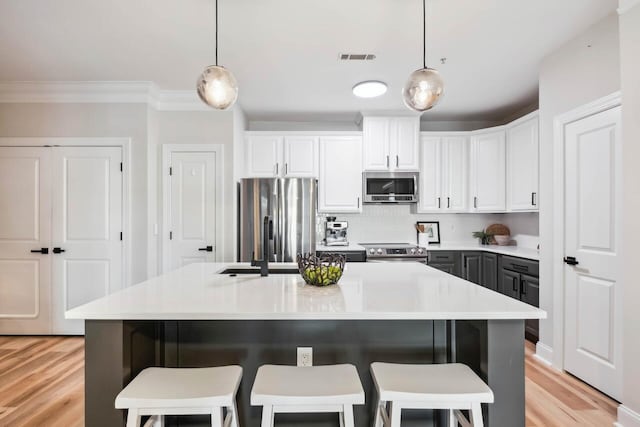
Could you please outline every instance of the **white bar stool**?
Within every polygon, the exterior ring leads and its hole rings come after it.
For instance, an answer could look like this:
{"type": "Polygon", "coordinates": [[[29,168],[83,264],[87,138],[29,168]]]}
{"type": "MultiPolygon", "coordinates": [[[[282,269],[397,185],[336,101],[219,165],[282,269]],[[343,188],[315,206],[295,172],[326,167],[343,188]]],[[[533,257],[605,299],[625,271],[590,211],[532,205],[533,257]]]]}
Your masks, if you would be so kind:
{"type": "Polygon", "coordinates": [[[364,404],[364,392],[356,368],[349,364],[304,367],[272,365],[263,365],[258,369],[251,393],[251,404],[255,406],[263,406],[261,427],[274,427],[274,413],[308,413],[335,412],[339,413],[340,425],[344,427],[354,427],[353,405],[364,404]]]}
{"type": "Polygon", "coordinates": [[[207,368],[148,368],[139,373],[116,397],[115,404],[116,409],[128,409],[126,427],[140,427],[141,416],[152,415],[158,417],[156,425],[163,426],[164,415],[184,415],[211,414],[211,427],[238,427],[237,412],[235,399],[242,375],[242,369],[239,365],[207,368]],[[223,408],[226,408],[226,418],[223,419],[223,408]]]}
{"type": "Polygon", "coordinates": [[[420,365],[385,363],[374,362],[371,366],[372,375],[378,394],[378,401],[374,424],[374,427],[400,427],[402,409],[449,409],[449,427],[457,427],[459,423],[466,427],[483,427],[483,421],[481,403],[492,403],[494,399],[493,391],[467,366],[462,364],[444,364],[420,365]],[[471,422],[459,411],[470,410],[471,422]],[[390,407],[389,414],[386,409],[388,402],[390,407]]]}

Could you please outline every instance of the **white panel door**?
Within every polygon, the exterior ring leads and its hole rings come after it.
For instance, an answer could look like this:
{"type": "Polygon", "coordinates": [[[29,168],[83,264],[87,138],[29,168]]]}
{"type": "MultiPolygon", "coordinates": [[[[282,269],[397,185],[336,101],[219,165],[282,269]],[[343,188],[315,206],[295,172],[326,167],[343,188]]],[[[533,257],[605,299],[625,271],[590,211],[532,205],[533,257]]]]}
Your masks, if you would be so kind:
{"type": "Polygon", "coordinates": [[[282,137],[278,136],[247,136],[245,148],[246,154],[246,177],[276,177],[281,175],[283,166],[281,163],[282,153],[282,137]]]}
{"type": "Polygon", "coordinates": [[[420,212],[440,212],[442,205],[442,199],[441,190],[442,186],[441,179],[442,174],[441,137],[421,137],[421,144],[420,187],[419,190],[419,208],[420,212]]]}
{"type": "Polygon", "coordinates": [[[391,165],[390,152],[390,121],[388,118],[374,117],[365,117],[363,123],[363,149],[364,169],[373,171],[378,170],[389,170],[391,165]]]}
{"type": "Polygon", "coordinates": [[[419,167],[419,125],[420,127],[419,117],[401,117],[391,119],[391,139],[390,143],[391,153],[391,170],[399,170],[416,171],[419,167]]]}
{"type": "Polygon", "coordinates": [[[169,249],[170,269],[172,270],[194,262],[216,261],[216,214],[217,210],[216,201],[216,152],[171,152],[170,159],[172,174],[170,178],[170,237],[169,249]]]}
{"type": "Polygon", "coordinates": [[[580,264],[574,265],[565,264],[565,369],[590,384],[616,399],[621,400],[622,373],[621,369],[622,293],[620,278],[620,238],[622,182],[620,124],[620,106],[567,125],[565,129],[566,156],[565,161],[565,255],[575,257],[580,264]]]}
{"type": "Polygon", "coordinates": [[[57,334],[82,334],[84,330],[83,321],[64,319],[65,311],[116,291],[123,287],[122,200],[123,183],[121,169],[122,149],[118,147],[53,147],[52,152],[53,165],[52,194],[52,256],[52,333],[57,334]]]}
{"type": "Polygon", "coordinates": [[[444,137],[442,141],[443,153],[442,159],[443,165],[443,178],[442,205],[443,209],[452,212],[462,212],[467,211],[468,191],[468,170],[469,144],[466,137],[459,136],[453,137],[444,137]]]}
{"type": "Polygon", "coordinates": [[[361,212],[362,208],[362,139],[358,137],[338,137],[321,137],[319,143],[319,157],[320,163],[318,186],[318,212],[334,213],[355,212],[361,212]]]}
{"type": "Polygon", "coordinates": [[[506,210],[506,185],[505,181],[506,169],[505,131],[500,131],[477,135],[472,137],[472,150],[471,179],[473,191],[472,195],[472,210],[480,212],[500,212],[506,210]]]}
{"type": "Polygon", "coordinates": [[[51,150],[43,147],[0,147],[0,334],[50,334],[50,297],[51,293],[50,270],[51,255],[31,251],[49,250],[51,233],[50,222],[51,202],[50,198],[51,166],[51,150]]]}
{"type": "Polygon", "coordinates": [[[510,128],[507,132],[507,195],[508,209],[514,211],[529,211],[538,209],[538,178],[539,174],[538,151],[538,135],[539,131],[538,118],[536,117],[510,128]]]}
{"type": "Polygon", "coordinates": [[[284,166],[283,177],[311,177],[316,178],[318,174],[317,169],[318,162],[317,147],[318,138],[311,136],[286,136],[284,139],[284,166]]]}

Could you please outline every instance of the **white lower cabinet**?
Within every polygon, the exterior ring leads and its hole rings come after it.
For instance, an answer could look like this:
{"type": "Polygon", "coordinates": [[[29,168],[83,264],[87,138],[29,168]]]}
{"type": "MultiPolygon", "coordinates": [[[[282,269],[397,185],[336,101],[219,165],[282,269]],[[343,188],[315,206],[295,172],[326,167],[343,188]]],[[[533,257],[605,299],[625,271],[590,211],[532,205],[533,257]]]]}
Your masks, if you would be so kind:
{"type": "Polygon", "coordinates": [[[471,195],[470,202],[472,212],[504,212],[506,208],[506,154],[505,131],[503,129],[496,131],[489,131],[476,134],[471,137],[470,178],[471,195]]]}
{"type": "Polygon", "coordinates": [[[418,212],[464,212],[467,208],[468,159],[469,155],[468,140],[463,136],[427,136],[423,135],[421,139],[420,190],[418,212]]]}
{"type": "Polygon", "coordinates": [[[319,163],[318,196],[318,211],[331,213],[362,212],[362,138],[358,136],[327,136],[319,138],[319,163]]]}
{"type": "Polygon", "coordinates": [[[507,132],[507,209],[511,211],[538,211],[539,154],[538,149],[539,145],[538,140],[539,128],[537,116],[510,127],[507,132]]]}

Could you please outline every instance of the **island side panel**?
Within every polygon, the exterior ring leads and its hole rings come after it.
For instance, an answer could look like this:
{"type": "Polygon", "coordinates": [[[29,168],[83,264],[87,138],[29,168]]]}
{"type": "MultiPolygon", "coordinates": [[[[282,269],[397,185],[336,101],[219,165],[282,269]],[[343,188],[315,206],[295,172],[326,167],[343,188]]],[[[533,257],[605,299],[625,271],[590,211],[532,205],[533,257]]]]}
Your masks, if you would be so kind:
{"type": "Polygon", "coordinates": [[[86,320],[85,325],[85,425],[95,427],[104,427],[123,426],[125,422],[125,412],[114,408],[115,398],[127,383],[144,368],[151,366],[158,366],[162,364],[162,355],[160,351],[160,342],[158,338],[162,325],[157,322],[145,321],[132,322],[117,320],[86,320]]]}
{"type": "Polygon", "coordinates": [[[525,383],[524,360],[524,320],[481,320],[476,321],[455,321],[454,335],[455,361],[470,366],[493,390],[495,400],[493,404],[483,404],[483,412],[486,425],[492,427],[525,427],[525,383]]]}
{"type": "MultiPolygon", "coordinates": [[[[250,393],[257,369],[262,364],[296,365],[296,346],[313,347],[313,365],[348,363],[356,365],[366,396],[365,405],[355,407],[356,427],[370,426],[375,404],[374,386],[370,374],[370,363],[374,361],[385,361],[403,363],[435,363],[435,354],[441,363],[446,354],[447,339],[443,335],[446,330],[445,322],[396,320],[353,321],[335,320],[270,321],[190,321],[166,322],[165,360],[175,362],[172,366],[189,367],[240,364],[243,368],[243,378],[238,394],[240,425],[248,427],[260,426],[261,408],[250,406],[250,393]],[[177,345],[171,344],[171,340],[177,340],[177,345]]],[[[334,414],[298,415],[292,414],[276,415],[278,426],[296,426],[323,427],[338,426],[338,417],[334,414]]],[[[407,411],[403,418],[403,427],[422,426],[434,426],[433,417],[437,417],[441,426],[445,419],[440,411],[434,415],[432,411],[407,411]]],[[[205,417],[180,417],[179,422],[173,417],[167,420],[167,426],[206,426],[208,421],[205,417]]]]}

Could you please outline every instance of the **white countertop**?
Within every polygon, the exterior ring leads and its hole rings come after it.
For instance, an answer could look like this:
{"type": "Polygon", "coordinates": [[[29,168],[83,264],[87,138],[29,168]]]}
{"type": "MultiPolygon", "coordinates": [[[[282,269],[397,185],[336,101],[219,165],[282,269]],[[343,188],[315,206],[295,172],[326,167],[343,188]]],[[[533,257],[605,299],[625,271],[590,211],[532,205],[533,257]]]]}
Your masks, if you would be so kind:
{"type": "MultiPolygon", "coordinates": [[[[547,313],[532,306],[419,263],[348,263],[339,285],[322,288],[306,285],[300,275],[273,274],[268,277],[253,275],[240,275],[233,277],[216,273],[227,267],[248,266],[247,264],[196,263],[125,289],[65,312],[68,319],[175,320],[223,320],[340,319],[344,320],[373,319],[520,319],[545,318],[547,313]]],[[[293,267],[293,264],[272,264],[272,267],[293,267]]]]}
{"type": "Polygon", "coordinates": [[[506,255],[534,260],[539,260],[539,250],[529,248],[513,246],[485,245],[470,243],[444,243],[446,244],[430,245],[426,248],[429,251],[482,251],[499,254],[506,255]]]}

